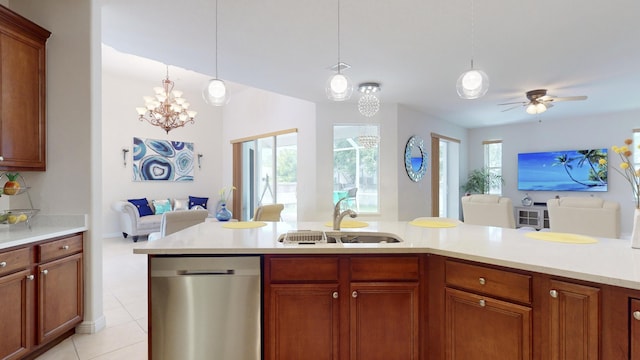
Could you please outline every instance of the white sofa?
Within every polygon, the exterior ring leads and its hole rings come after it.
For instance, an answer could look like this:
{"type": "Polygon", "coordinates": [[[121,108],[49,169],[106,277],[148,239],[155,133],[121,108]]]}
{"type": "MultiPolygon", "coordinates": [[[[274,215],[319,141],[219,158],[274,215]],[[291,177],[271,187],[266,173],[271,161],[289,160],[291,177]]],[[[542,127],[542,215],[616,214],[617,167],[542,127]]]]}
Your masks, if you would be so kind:
{"type": "MultiPolygon", "coordinates": [[[[112,208],[118,213],[121,230],[124,238],[131,236],[134,242],[138,242],[139,236],[145,236],[161,230],[161,224],[162,214],[155,214],[155,209],[152,200],[148,200],[149,205],[154,214],[152,215],[140,216],[138,210],[133,204],[126,200],[113,202],[112,208]]],[[[186,210],[188,206],[188,199],[169,199],[171,203],[171,208],[177,210],[186,210]],[[178,205],[178,209],[174,208],[178,205]]],[[[203,209],[197,206],[193,208],[203,209]]]]}

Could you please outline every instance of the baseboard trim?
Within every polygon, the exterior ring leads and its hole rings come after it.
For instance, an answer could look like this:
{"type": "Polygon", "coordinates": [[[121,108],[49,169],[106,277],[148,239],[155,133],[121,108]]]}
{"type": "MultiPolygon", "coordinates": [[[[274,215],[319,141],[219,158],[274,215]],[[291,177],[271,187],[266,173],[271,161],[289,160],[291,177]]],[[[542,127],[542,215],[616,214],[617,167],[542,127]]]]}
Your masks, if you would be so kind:
{"type": "Polygon", "coordinates": [[[77,326],[76,327],[76,333],[83,334],[93,334],[98,332],[106,327],[106,319],[104,315],[103,315],[94,321],[84,321],[77,326]]]}

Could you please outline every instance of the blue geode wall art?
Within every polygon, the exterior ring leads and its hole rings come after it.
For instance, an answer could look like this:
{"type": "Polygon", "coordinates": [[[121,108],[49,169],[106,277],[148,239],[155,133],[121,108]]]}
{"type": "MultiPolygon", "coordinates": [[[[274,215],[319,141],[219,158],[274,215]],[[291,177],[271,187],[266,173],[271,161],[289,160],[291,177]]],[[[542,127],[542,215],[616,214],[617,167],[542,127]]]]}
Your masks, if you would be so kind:
{"type": "Polygon", "coordinates": [[[147,139],[136,137],[133,138],[133,181],[193,181],[194,173],[194,148],[193,143],[164,140],[147,139]]]}

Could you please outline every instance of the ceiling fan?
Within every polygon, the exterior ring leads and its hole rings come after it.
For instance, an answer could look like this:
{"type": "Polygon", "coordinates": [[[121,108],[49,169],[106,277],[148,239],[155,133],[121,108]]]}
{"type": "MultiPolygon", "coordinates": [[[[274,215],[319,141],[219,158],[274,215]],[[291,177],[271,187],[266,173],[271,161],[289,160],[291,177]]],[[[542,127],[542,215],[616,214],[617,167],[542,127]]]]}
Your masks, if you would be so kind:
{"type": "Polygon", "coordinates": [[[530,114],[538,114],[543,112],[552,107],[554,102],[563,101],[569,101],[586,100],[587,96],[556,97],[555,96],[547,95],[547,89],[538,89],[525,92],[526,98],[530,101],[503,103],[497,105],[508,105],[519,104],[502,110],[502,112],[508,111],[520,107],[526,107],[526,112],[530,114]]]}

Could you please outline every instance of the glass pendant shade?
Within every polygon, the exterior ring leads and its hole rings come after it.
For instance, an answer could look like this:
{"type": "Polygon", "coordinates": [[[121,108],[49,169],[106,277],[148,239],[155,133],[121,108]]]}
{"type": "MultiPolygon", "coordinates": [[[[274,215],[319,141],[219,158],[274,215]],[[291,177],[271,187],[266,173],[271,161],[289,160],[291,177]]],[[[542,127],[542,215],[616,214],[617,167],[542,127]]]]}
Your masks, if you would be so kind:
{"type": "Polygon", "coordinates": [[[330,100],[337,101],[343,101],[348,100],[351,96],[353,92],[353,85],[349,78],[344,75],[340,73],[336,73],[329,78],[326,85],[326,92],[327,96],[330,100]]]}
{"type": "Polygon", "coordinates": [[[214,106],[220,106],[225,105],[228,101],[227,93],[226,88],[224,81],[217,79],[211,79],[206,85],[203,91],[203,98],[205,101],[207,103],[214,106]]]}
{"type": "Polygon", "coordinates": [[[456,83],[457,94],[463,99],[476,99],[485,95],[489,87],[489,78],[485,72],[481,70],[471,68],[471,69],[461,74],[456,83]]]}

